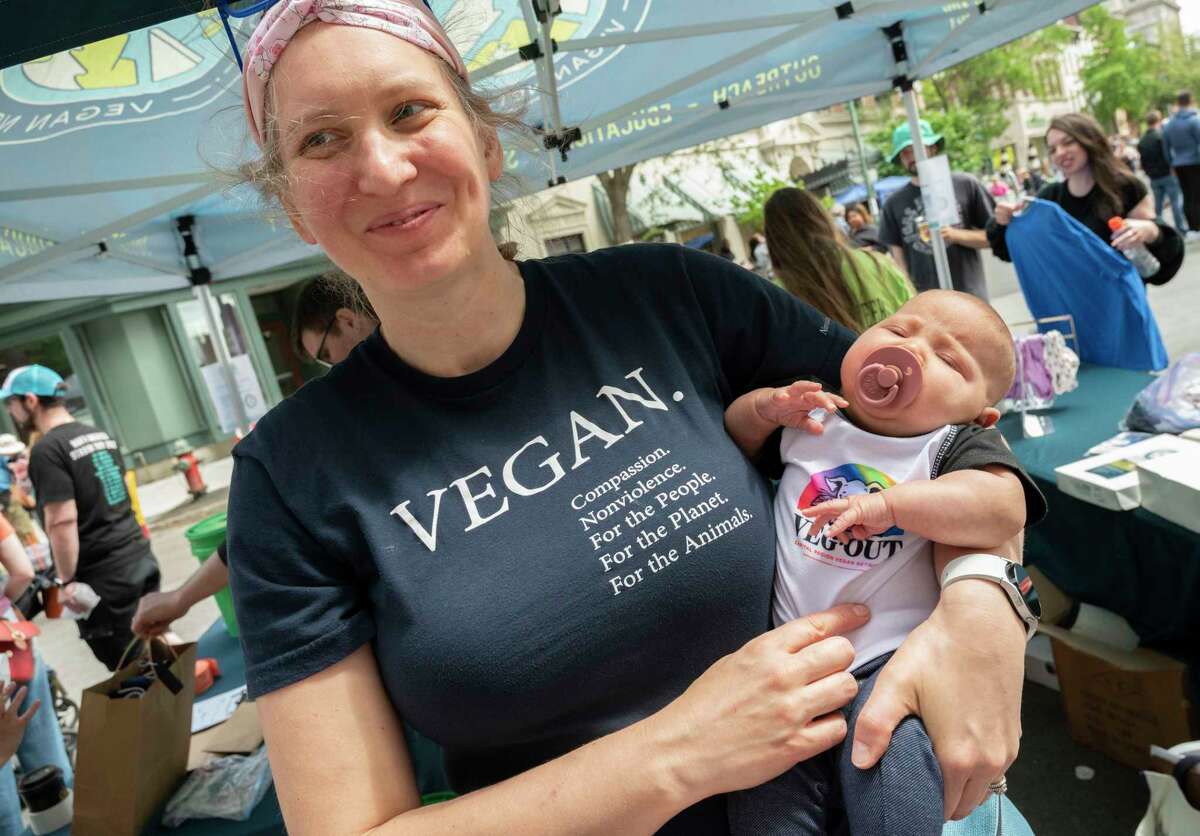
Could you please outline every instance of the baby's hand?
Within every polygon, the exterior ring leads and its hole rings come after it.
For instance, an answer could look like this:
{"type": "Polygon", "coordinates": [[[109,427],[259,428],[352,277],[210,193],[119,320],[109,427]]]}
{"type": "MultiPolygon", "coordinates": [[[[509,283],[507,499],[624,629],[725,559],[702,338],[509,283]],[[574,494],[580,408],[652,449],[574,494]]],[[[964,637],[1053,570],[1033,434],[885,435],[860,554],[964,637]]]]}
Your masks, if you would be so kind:
{"type": "Polygon", "coordinates": [[[871,493],[853,495],[824,502],[800,511],[803,516],[813,520],[813,529],[818,530],[831,521],[833,521],[826,535],[843,543],[847,543],[846,531],[855,539],[863,540],[886,531],[896,524],[893,512],[883,490],[871,493]]]}
{"type": "Polygon", "coordinates": [[[811,434],[818,435],[823,432],[823,424],[809,416],[812,411],[819,408],[828,411],[848,407],[848,402],[836,395],[822,391],[819,383],[808,381],[798,381],[787,387],[762,390],[756,396],[754,402],[755,411],[761,419],[773,424],[805,430],[811,434]]]}

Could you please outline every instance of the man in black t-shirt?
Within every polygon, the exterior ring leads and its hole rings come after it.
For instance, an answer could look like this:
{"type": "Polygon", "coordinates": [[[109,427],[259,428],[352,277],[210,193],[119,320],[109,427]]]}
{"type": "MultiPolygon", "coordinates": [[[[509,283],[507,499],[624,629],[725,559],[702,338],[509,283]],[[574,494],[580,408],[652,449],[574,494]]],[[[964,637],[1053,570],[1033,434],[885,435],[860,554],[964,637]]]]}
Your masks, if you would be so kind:
{"type": "Polygon", "coordinates": [[[1156,219],[1163,223],[1163,207],[1166,202],[1171,202],[1175,228],[1185,235],[1189,228],[1185,215],[1183,195],[1179,181],[1170,164],[1160,128],[1161,116],[1160,111],[1152,110],[1146,116],[1147,129],[1137,145],[1144,172],[1150,180],[1151,188],[1154,196],[1156,219]]]}
{"type": "Polygon", "coordinates": [[[42,435],[30,454],[29,475],[34,487],[38,512],[48,535],[58,577],[64,584],[64,605],[73,606],[74,581],[89,585],[101,598],[89,617],[79,622],[80,633],[98,660],[113,671],[133,636],[129,627],[140,596],[159,587],[159,567],[134,516],[124,477],[124,468],[116,442],[104,432],[74,420],[63,404],[64,380],[45,366],[33,365],[12,370],[0,391],[9,415],[23,433],[35,429],[42,435]]]}

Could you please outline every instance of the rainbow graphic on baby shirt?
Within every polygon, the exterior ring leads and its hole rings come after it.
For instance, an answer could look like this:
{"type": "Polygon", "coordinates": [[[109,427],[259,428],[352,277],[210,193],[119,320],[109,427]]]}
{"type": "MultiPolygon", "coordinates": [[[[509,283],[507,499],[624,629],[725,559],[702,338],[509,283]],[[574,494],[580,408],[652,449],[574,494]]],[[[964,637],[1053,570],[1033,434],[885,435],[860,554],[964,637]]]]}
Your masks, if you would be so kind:
{"type": "MultiPolygon", "coordinates": [[[[878,469],[859,463],[848,463],[835,468],[813,474],[797,502],[797,511],[824,502],[853,495],[872,493],[884,490],[896,484],[895,480],[878,469]]],[[[877,537],[887,537],[904,535],[903,529],[894,526],[877,537]]]]}

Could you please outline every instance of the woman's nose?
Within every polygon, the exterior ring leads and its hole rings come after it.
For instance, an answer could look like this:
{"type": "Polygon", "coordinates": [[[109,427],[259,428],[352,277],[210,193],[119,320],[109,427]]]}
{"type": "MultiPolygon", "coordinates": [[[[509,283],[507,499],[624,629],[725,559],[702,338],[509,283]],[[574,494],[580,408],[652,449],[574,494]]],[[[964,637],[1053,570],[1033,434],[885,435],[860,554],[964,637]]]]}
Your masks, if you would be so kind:
{"type": "Polygon", "coordinates": [[[415,178],[417,170],[410,157],[411,148],[407,139],[376,130],[369,130],[360,135],[357,150],[356,171],[358,191],[364,194],[391,194],[415,178]]]}

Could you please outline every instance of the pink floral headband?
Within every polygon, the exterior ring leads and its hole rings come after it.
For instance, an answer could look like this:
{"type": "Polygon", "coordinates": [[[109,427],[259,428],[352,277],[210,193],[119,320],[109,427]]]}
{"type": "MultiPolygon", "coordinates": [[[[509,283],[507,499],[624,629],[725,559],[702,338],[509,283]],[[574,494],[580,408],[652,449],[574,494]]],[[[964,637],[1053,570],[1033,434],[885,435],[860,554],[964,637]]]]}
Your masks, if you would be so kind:
{"type": "Polygon", "coordinates": [[[421,48],[442,59],[464,80],[469,77],[464,62],[438,21],[420,0],[368,0],[357,2],[342,0],[282,0],[265,12],[247,45],[243,74],[244,104],[252,138],[262,148],[265,122],[264,104],[267,85],[272,69],[291,40],[302,27],[314,21],[367,28],[385,32],[421,48]]]}

